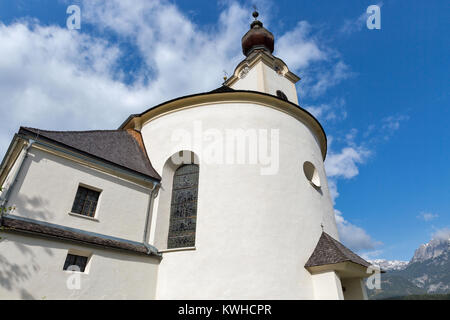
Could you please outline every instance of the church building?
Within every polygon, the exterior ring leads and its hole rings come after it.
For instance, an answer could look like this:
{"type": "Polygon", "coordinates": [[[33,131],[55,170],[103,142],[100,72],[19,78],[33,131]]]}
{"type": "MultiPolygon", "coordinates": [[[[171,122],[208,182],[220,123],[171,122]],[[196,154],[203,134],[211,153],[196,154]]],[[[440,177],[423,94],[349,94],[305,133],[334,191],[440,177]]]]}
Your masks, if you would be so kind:
{"type": "Polygon", "coordinates": [[[340,243],[324,166],[327,150],[327,137],[319,121],[299,105],[295,84],[300,80],[282,60],[273,55],[275,40],[254,12],[250,29],[242,38],[243,59],[219,89],[177,98],[129,116],[117,130],[75,131],[51,131],[20,126],[0,166],[0,207],[13,209],[2,211],[0,218],[0,299],[333,299],[366,299],[365,282],[370,264],[340,243]]]}

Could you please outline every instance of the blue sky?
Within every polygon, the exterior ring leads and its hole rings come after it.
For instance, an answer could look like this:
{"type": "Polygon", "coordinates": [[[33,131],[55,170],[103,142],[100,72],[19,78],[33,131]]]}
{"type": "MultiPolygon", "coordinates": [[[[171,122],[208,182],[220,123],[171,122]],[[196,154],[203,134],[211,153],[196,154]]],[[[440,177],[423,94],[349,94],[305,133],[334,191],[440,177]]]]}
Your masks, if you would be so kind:
{"type": "Polygon", "coordinates": [[[450,3],[446,1],[321,1],[139,1],[19,1],[3,0],[0,5],[0,111],[5,122],[0,129],[0,152],[2,156],[19,125],[61,130],[106,129],[117,128],[128,115],[181,95],[205,91],[220,86],[224,70],[231,74],[242,57],[239,38],[248,30],[253,4],[258,6],[261,20],[276,37],[276,52],[302,80],[298,85],[300,105],[313,112],[325,127],[330,143],[326,166],[332,188],[342,241],[368,258],[409,260],[418,246],[429,241],[437,231],[448,232],[450,225],[450,149],[449,58],[450,3]],[[81,6],[82,26],[80,30],[66,30],[66,9],[71,3],[81,6]],[[374,4],[381,6],[381,30],[367,30],[364,14],[368,6],[374,4]]]}

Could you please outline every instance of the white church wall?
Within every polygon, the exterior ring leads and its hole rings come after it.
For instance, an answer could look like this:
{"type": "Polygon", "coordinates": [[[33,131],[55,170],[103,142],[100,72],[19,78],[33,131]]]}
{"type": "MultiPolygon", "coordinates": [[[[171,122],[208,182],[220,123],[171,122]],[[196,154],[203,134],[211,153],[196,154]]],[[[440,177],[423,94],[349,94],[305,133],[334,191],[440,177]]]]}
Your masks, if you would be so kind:
{"type": "MultiPolygon", "coordinates": [[[[247,298],[302,299],[314,299],[311,276],[304,266],[315,247],[322,231],[321,226],[323,222],[325,231],[334,237],[338,237],[320,149],[315,138],[306,125],[287,114],[265,106],[248,103],[231,102],[185,109],[156,118],[143,126],[142,131],[143,139],[153,165],[158,172],[164,172],[163,167],[169,157],[178,150],[192,150],[200,159],[196,240],[195,251],[175,251],[165,253],[159,269],[157,297],[162,299],[181,298],[243,299],[247,298]],[[198,143],[192,144],[187,141],[174,141],[174,133],[185,129],[186,136],[193,133],[200,123],[204,132],[210,128],[222,133],[229,129],[279,129],[279,170],[273,175],[261,175],[261,166],[248,164],[223,164],[206,162],[203,152],[208,143],[193,139],[198,143]],[[302,173],[304,161],[311,161],[316,167],[322,183],[322,188],[316,191],[302,173]]],[[[162,188],[168,188],[172,181],[165,181],[163,176],[162,188]]],[[[163,205],[159,201],[168,201],[159,196],[156,201],[159,208],[163,205]]],[[[168,231],[155,229],[155,233],[168,231]]]]}
{"type": "Polygon", "coordinates": [[[249,72],[242,76],[239,80],[234,83],[231,87],[236,90],[248,90],[264,92],[264,82],[262,74],[262,62],[258,62],[253,68],[247,70],[249,72]]]}
{"type": "Polygon", "coordinates": [[[285,93],[289,101],[298,104],[297,92],[296,91],[295,84],[284,76],[279,74],[271,67],[270,67],[261,60],[251,67],[245,76],[241,77],[235,82],[233,83],[231,87],[236,90],[249,90],[267,93],[272,95],[276,95],[276,91],[280,90],[285,93]]]}
{"type": "Polygon", "coordinates": [[[364,282],[364,280],[360,278],[345,278],[341,280],[343,288],[344,287],[345,288],[344,295],[345,300],[366,300],[368,299],[366,290],[364,282]]]}
{"type": "Polygon", "coordinates": [[[116,250],[105,250],[95,247],[75,245],[69,242],[53,241],[44,238],[27,235],[23,236],[16,233],[0,232],[0,299],[108,299],[153,299],[155,295],[159,258],[135,255],[116,250]],[[90,258],[85,273],[76,274],[63,270],[64,263],[69,250],[89,254],[90,258]]]}
{"type": "Polygon", "coordinates": [[[25,161],[17,181],[12,190],[8,204],[17,207],[13,213],[15,215],[103,234],[141,242],[143,238],[146,214],[148,206],[150,190],[139,185],[61,157],[56,156],[45,151],[32,147],[25,161]],[[100,190],[101,192],[94,220],[70,214],[79,184],[100,190]]]}
{"type": "Polygon", "coordinates": [[[263,63],[264,84],[265,88],[265,92],[276,96],[276,91],[280,90],[285,93],[289,101],[298,104],[297,92],[294,84],[284,76],[278,73],[271,67],[263,63]]]}
{"type": "Polygon", "coordinates": [[[323,273],[313,274],[312,278],[314,286],[314,296],[316,300],[343,300],[344,298],[341,281],[338,275],[333,271],[328,271],[323,273]]]}

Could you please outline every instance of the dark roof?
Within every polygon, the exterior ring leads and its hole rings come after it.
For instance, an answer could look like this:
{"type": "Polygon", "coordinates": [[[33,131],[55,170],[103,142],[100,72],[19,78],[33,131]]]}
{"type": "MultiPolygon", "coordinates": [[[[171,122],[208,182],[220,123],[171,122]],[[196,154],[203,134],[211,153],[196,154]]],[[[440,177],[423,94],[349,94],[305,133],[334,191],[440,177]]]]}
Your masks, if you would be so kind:
{"type": "Polygon", "coordinates": [[[236,91],[228,86],[224,85],[222,85],[222,86],[209,92],[210,93],[216,93],[231,92],[236,91]]]}
{"type": "Polygon", "coordinates": [[[45,237],[49,237],[67,241],[77,242],[90,245],[100,246],[104,248],[117,249],[124,250],[132,253],[155,256],[161,256],[156,248],[150,245],[120,238],[113,237],[86,231],[49,223],[11,215],[6,215],[0,218],[0,226],[6,230],[11,231],[25,233],[29,233],[45,237]]]}
{"type": "Polygon", "coordinates": [[[30,135],[35,139],[41,139],[48,140],[92,156],[138,173],[157,180],[161,180],[160,176],[153,167],[148,157],[139,132],[135,130],[108,130],[86,131],[51,131],[21,127],[18,134],[30,135]]]}
{"type": "Polygon", "coordinates": [[[307,262],[305,267],[311,267],[324,265],[335,264],[349,261],[361,265],[368,268],[371,264],[363,259],[329,235],[327,233],[323,232],[320,238],[314,251],[307,262]]]}

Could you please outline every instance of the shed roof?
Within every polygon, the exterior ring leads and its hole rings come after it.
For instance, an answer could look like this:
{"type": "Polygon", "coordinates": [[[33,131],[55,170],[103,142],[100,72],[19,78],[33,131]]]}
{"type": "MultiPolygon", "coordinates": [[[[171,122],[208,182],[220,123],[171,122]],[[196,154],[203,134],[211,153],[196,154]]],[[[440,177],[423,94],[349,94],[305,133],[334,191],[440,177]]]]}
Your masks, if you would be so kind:
{"type": "Polygon", "coordinates": [[[335,264],[343,262],[352,262],[361,265],[368,268],[371,264],[353,252],[338,241],[323,231],[322,234],[317,244],[315,249],[309,259],[305,265],[305,267],[312,267],[326,265],[335,264]]]}

